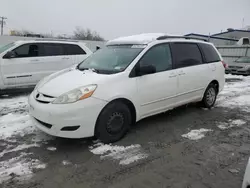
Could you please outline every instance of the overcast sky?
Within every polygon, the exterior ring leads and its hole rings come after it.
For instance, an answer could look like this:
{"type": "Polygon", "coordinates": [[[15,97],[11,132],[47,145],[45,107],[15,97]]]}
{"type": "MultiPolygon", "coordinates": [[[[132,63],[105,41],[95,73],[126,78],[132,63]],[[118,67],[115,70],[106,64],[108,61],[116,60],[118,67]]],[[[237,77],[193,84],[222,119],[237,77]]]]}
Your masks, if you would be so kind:
{"type": "Polygon", "coordinates": [[[0,16],[7,17],[5,29],[5,33],[12,29],[25,29],[39,33],[68,34],[72,34],[76,26],[80,26],[84,28],[89,28],[97,31],[106,39],[111,39],[120,36],[149,32],[162,32],[174,34],[200,33],[203,34],[214,33],[224,31],[228,28],[241,28],[244,17],[244,25],[250,25],[250,0],[0,0],[0,16]]]}

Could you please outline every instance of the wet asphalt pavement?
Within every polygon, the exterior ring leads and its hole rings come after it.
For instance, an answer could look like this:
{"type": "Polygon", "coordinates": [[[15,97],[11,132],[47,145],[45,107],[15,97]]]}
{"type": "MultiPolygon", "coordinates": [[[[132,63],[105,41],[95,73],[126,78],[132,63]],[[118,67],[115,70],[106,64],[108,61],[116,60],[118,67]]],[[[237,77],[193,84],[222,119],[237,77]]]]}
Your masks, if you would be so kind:
{"type": "MultiPolygon", "coordinates": [[[[32,177],[25,180],[21,179],[15,174],[11,174],[12,178],[0,183],[0,187],[7,188],[86,188],[103,188],[108,187],[117,188],[149,188],[153,187],[162,188],[232,188],[241,187],[241,185],[247,161],[250,155],[250,119],[249,112],[241,110],[241,107],[232,109],[230,108],[218,106],[210,110],[203,109],[196,104],[192,104],[172,110],[168,112],[145,119],[133,126],[125,138],[113,145],[123,146],[140,145],[140,152],[147,156],[125,165],[119,164],[119,159],[115,159],[111,157],[102,157],[103,155],[90,152],[92,148],[96,147],[91,138],[87,139],[76,139],[74,140],[49,137],[49,139],[39,140],[39,147],[31,147],[13,152],[9,152],[0,157],[0,161],[7,161],[14,157],[21,155],[24,152],[28,154],[30,159],[37,159],[47,166],[45,168],[32,170],[32,177]],[[213,130],[206,133],[204,138],[197,140],[191,140],[181,136],[192,130],[202,128],[213,130]],[[244,125],[223,130],[218,128],[219,123],[227,123],[235,119],[245,121],[244,125]],[[57,149],[53,151],[48,149],[49,146],[57,149]]],[[[5,151],[10,143],[16,147],[22,143],[33,144],[37,133],[30,132],[30,133],[15,136],[15,139],[11,140],[0,139],[0,151],[5,151]]],[[[27,113],[27,106],[24,102],[19,109],[6,108],[1,110],[0,115],[3,116],[9,113],[16,113],[23,114],[27,113]]],[[[241,82],[241,79],[227,79],[228,84],[232,84],[235,82],[241,82]]],[[[224,98],[219,102],[222,103],[229,98],[224,98]]],[[[229,97],[235,97],[241,95],[237,94],[229,97]]],[[[38,133],[45,137],[47,136],[42,133],[38,133]]]]}

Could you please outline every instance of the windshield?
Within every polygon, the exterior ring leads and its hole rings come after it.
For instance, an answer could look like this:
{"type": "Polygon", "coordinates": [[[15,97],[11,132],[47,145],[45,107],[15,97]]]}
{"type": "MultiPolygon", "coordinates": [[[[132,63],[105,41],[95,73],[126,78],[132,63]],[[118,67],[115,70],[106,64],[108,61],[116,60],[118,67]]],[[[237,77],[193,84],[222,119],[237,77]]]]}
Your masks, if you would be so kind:
{"type": "Polygon", "coordinates": [[[97,72],[117,73],[118,72],[124,71],[127,67],[137,56],[142,50],[144,48],[138,48],[138,46],[132,45],[121,45],[117,46],[109,46],[104,48],[97,51],[85,60],[80,64],[79,63],[78,69],[82,70],[89,69],[93,69],[97,72]]]}
{"type": "Polygon", "coordinates": [[[9,44],[2,46],[0,46],[0,53],[1,53],[9,49],[15,45],[15,43],[9,43],[9,44]]]}
{"type": "Polygon", "coordinates": [[[242,57],[238,59],[235,61],[238,63],[250,63],[250,57],[242,57]]]}

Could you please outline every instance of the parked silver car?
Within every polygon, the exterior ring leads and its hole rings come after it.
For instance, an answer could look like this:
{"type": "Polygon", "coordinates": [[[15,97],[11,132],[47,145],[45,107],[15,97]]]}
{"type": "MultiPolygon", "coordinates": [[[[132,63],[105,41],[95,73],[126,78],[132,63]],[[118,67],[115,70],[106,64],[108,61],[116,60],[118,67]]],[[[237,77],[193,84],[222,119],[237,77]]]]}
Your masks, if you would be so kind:
{"type": "Polygon", "coordinates": [[[232,73],[230,74],[242,75],[246,75],[246,76],[250,75],[250,57],[244,56],[246,57],[242,57],[231,63],[228,63],[228,65],[225,70],[226,75],[227,74],[232,73]]]}

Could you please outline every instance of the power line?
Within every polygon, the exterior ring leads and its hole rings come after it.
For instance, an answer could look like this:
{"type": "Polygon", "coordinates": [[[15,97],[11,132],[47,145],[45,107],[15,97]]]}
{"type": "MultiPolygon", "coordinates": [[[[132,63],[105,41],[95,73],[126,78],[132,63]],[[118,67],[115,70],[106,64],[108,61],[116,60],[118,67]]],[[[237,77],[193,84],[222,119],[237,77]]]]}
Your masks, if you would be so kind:
{"type": "Polygon", "coordinates": [[[1,22],[1,35],[3,35],[3,26],[5,23],[4,19],[5,21],[7,18],[2,16],[1,18],[0,16],[1,22]]]}

